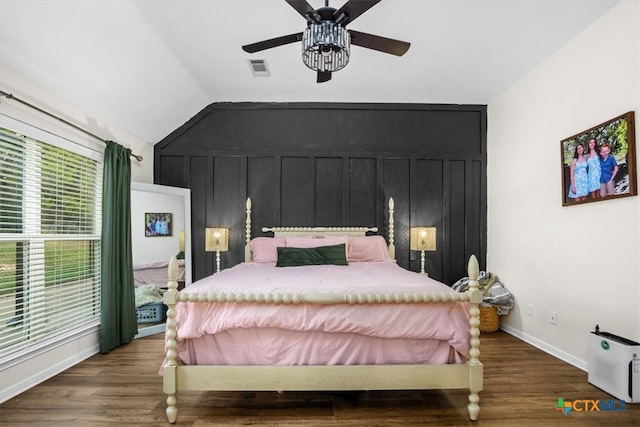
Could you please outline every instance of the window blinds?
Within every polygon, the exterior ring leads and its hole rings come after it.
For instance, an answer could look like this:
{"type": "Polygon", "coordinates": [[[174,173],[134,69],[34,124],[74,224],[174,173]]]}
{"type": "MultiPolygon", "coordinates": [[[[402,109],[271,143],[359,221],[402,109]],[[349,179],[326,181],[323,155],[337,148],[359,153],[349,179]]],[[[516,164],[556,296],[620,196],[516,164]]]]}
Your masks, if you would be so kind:
{"type": "Polygon", "coordinates": [[[5,356],[24,348],[55,339],[82,327],[96,324],[99,320],[100,294],[100,245],[102,166],[100,161],[61,147],[57,138],[36,129],[28,136],[23,132],[32,130],[27,127],[19,130],[7,128],[5,119],[0,132],[0,356],[5,356]]]}

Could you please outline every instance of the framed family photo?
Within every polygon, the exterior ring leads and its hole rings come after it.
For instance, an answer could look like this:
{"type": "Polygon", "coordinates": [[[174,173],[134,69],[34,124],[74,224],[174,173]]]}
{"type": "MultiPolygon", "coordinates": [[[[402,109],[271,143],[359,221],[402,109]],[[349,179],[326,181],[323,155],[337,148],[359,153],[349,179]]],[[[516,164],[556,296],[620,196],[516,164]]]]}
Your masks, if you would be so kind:
{"type": "Polygon", "coordinates": [[[145,237],[168,236],[172,236],[172,213],[145,213],[145,237]]]}
{"type": "Polygon", "coordinates": [[[634,112],[631,111],[561,141],[562,199],[563,206],[568,206],[637,195],[637,181],[635,135],[635,123],[634,112]]]}

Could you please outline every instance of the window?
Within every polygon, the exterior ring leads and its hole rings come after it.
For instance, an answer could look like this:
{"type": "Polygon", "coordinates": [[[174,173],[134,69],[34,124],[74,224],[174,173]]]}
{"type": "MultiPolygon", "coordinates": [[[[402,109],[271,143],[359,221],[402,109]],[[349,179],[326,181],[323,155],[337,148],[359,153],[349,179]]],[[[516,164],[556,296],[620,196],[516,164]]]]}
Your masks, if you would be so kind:
{"type": "Polygon", "coordinates": [[[0,356],[6,356],[28,347],[55,339],[76,329],[96,325],[99,321],[100,295],[100,251],[102,160],[100,155],[55,136],[3,116],[0,131],[0,356]]]}

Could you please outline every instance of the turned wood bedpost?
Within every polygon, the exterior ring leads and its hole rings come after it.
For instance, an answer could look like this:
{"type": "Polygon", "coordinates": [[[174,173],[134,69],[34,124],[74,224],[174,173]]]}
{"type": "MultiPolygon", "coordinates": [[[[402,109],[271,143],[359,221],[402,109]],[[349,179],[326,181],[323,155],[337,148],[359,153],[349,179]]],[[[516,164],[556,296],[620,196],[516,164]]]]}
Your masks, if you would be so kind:
{"type": "Polygon", "coordinates": [[[246,209],[245,232],[245,262],[251,261],[251,250],[250,246],[251,236],[251,208],[252,206],[250,197],[246,199],[246,209]]]}
{"type": "Polygon", "coordinates": [[[395,256],[394,231],[394,201],[392,197],[388,201],[389,215],[389,222],[388,220],[389,232],[388,234],[389,238],[389,253],[391,258],[393,259],[397,258],[395,256]]]}
{"type": "Polygon", "coordinates": [[[165,340],[166,356],[166,361],[163,370],[163,389],[167,396],[167,401],[166,415],[170,423],[175,423],[177,418],[177,364],[177,324],[175,319],[176,315],[176,304],[178,300],[177,282],[178,272],[178,261],[174,255],[169,262],[168,273],[168,288],[163,297],[163,302],[167,305],[166,334],[165,340]]]}
{"type": "Polygon", "coordinates": [[[480,348],[480,332],[479,328],[480,322],[479,313],[480,315],[479,305],[482,300],[482,294],[479,289],[479,284],[478,280],[479,274],[479,266],[478,261],[475,255],[471,255],[468,264],[468,269],[470,301],[470,342],[469,361],[467,362],[469,366],[469,390],[470,392],[469,397],[468,412],[471,420],[477,420],[480,410],[478,393],[483,389],[483,366],[479,360],[480,348]]]}

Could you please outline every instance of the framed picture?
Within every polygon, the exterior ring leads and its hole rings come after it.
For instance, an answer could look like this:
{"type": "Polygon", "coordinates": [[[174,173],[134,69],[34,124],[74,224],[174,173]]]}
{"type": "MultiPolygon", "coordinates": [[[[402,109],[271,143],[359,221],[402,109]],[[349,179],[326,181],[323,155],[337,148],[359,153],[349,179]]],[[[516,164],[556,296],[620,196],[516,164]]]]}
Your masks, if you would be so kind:
{"type": "Polygon", "coordinates": [[[637,195],[637,178],[635,146],[635,125],[634,112],[631,111],[566,139],[561,141],[562,193],[562,200],[563,206],[567,206],[637,195]]]}
{"type": "Polygon", "coordinates": [[[172,213],[145,213],[145,237],[168,236],[172,236],[172,213]]]}

